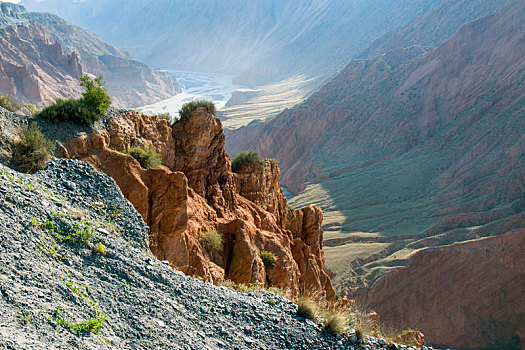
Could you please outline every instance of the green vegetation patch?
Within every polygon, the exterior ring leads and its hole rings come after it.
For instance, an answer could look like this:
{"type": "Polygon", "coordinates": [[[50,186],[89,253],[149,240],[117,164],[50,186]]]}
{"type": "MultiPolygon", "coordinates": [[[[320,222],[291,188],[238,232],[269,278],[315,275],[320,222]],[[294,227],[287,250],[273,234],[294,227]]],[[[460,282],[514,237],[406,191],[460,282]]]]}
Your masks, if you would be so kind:
{"type": "Polygon", "coordinates": [[[137,160],[140,164],[142,168],[146,169],[157,168],[162,165],[162,157],[155,148],[150,146],[146,147],[139,145],[138,146],[134,146],[125,151],[125,153],[130,155],[137,160]]]}
{"type": "Polygon", "coordinates": [[[21,108],[21,107],[17,102],[11,95],[3,94],[1,95],[0,96],[0,106],[8,110],[8,111],[15,112],[21,108]]]}
{"type": "Polygon", "coordinates": [[[254,164],[263,167],[265,166],[265,161],[257,152],[253,151],[243,151],[233,158],[232,163],[232,171],[239,172],[243,166],[254,164]]]}
{"type": "Polygon", "coordinates": [[[275,267],[276,261],[277,259],[273,253],[267,251],[263,251],[261,252],[260,253],[260,257],[265,267],[267,267],[271,268],[275,267]]]}
{"type": "Polygon", "coordinates": [[[221,234],[215,230],[209,230],[201,232],[198,236],[198,240],[203,249],[204,249],[210,253],[215,252],[221,251],[223,247],[223,238],[221,234]]]}
{"type": "Polygon", "coordinates": [[[184,104],[179,111],[180,120],[185,121],[189,120],[193,113],[196,108],[201,107],[205,107],[210,114],[215,114],[216,110],[216,108],[213,102],[208,101],[204,100],[195,100],[197,101],[192,101],[184,104]]]}
{"type": "Polygon", "coordinates": [[[52,213],[43,223],[35,219],[32,222],[33,229],[45,230],[50,233],[52,237],[61,242],[89,244],[92,240],[94,235],[94,227],[85,221],[69,223],[62,214],[52,213]]]}
{"type": "Polygon", "coordinates": [[[102,77],[100,76],[94,79],[86,75],[80,77],[80,84],[84,89],[81,99],[57,99],[55,103],[43,109],[39,114],[42,118],[55,122],[69,122],[85,126],[89,126],[96,122],[100,117],[109,107],[111,103],[111,98],[103,86],[102,77]]]}
{"type": "Polygon", "coordinates": [[[55,149],[55,143],[45,138],[37,123],[34,122],[29,125],[23,125],[19,134],[20,140],[12,145],[12,154],[10,160],[10,166],[20,172],[29,173],[33,173],[39,170],[44,169],[46,162],[50,160],[52,153],[55,149]]]}
{"type": "Polygon", "coordinates": [[[56,102],[46,107],[40,112],[39,116],[50,121],[55,123],[60,122],[69,122],[85,126],[91,126],[95,121],[99,120],[100,116],[97,112],[93,110],[81,99],[65,99],[67,100],[57,99],[56,102]]]}

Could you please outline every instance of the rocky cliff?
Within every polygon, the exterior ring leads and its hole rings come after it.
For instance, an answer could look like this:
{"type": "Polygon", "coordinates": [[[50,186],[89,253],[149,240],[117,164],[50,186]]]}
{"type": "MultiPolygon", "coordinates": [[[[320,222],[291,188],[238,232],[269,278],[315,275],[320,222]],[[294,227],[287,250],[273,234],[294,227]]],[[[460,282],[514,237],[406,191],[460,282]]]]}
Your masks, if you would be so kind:
{"type": "Polygon", "coordinates": [[[58,98],[76,97],[80,95],[81,89],[78,83],[78,76],[85,74],[102,75],[115,106],[128,107],[140,106],[171,97],[180,91],[179,86],[167,72],[153,70],[144,64],[134,60],[126,53],[111,46],[94,35],[55,16],[48,14],[26,12],[22,6],[6,3],[0,3],[0,29],[2,33],[0,40],[0,93],[8,93],[22,101],[37,104],[48,104],[58,98]]]}
{"type": "Polygon", "coordinates": [[[516,343],[516,335],[522,342],[525,338],[523,290],[525,283],[525,229],[497,236],[436,248],[426,249],[417,253],[410,258],[407,267],[397,269],[375,283],[362,297],[365,303],[381,314],[382,321],[403,328],[416,327],[424,332],[426,341],[432,344],[442,344],[462,348],[484,348],[488,347],[501,348],[516,343]]]}
{"type": "MultiPolygon", "coordinates": [[[[0,314],[0,348],[17,350],[28,349],[189,349],[193,350],[210,348],[267,349],[331,349],[338,343],[348,349],[353,344],[347,339],[340,341],[322,331],[318,325],[296,317],[297,306],[288,300],[269,292],[243,293],[212,285],[187,276],[155,258],[149,251],[147,243],[147,227],[137,212],[124,197],[114,181],[85,162],[64,159],[49,163],[47,169],[34,175],[20,174],[0,164],[0,314]],[[104,254],[95,248],[100,245],[105,248],[104,254]],[[83,239],[77,239],[81,230],[83,239]]],[[[0,119],[6,115],[0,108],[0,119]]]]}
{"type": "Polygon", "coordinates": [[[280,172],[276,163],[267,160],[264,167],[245,167],[239,174],[231,172],[231,161],[224,149],[224,135],[220,121],[203,108],[198,108],[189,120],[178,122],[170,126],[167,121],[133,112],[127,112],[109,121],[105,129],[69,140],[62,151],[64,156],[86,161],[115,179],[125,196],[136,208],[150,228],[150,248],[160,260],[167,260],[186,274],[201,276],[208,281],[218,283],[228,279],[237,283],[256,284],[281,288],[295,296],[304,291],[317,291],[329,298],[334,298],[334,292],[329,278],[324,269],[322,218],[322,212],[316,205],[293,211],[287,208],[287,202],[279,183],[280,172]],[[146,170],[132,157],[121,152],[136,144],[155,147],[162,156],[164,168],[146,170]],[[217,230],[225,239],[222,251],[209,253],[200,246],[197,235],[209,229],[217,230]],[[277,259],[275,267],[265,267],[260,255],[263,250],[273,253],[277,259]]]}

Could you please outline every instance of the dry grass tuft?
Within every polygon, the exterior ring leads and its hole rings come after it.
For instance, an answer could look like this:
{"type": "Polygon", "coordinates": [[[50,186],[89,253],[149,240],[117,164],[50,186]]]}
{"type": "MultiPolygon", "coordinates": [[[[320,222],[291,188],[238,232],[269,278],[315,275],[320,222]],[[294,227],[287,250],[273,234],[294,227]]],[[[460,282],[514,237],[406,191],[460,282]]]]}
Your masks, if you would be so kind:
{"type": "Polygon", "coordinates": [[[313,299],[311,297],[303,296],[299,298],[298,303],[297,315],[301,317],[303,317],[307,319],[313,320],[316,318],[319,307],[317,302],[313,299]]]}

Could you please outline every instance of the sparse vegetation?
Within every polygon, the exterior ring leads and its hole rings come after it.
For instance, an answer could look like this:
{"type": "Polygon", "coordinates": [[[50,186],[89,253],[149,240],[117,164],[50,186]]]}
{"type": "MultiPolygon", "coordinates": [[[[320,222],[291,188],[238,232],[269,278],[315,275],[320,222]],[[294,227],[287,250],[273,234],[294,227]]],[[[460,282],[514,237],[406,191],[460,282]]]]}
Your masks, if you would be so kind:
{"type": "Polygon", "coordinates": [[[139,145],[132,147],[125,151],[125,153],[129,154],[139,162],[142,168],[148,169],[161,167],[162,163],[162,157],[155,148],[150,146],[146,147],[139,145]]]}
{"type": "Polygon", "coordinates": [[[20,139],[17,143],[13,144],[10,162],[10,166],[19,172],[32,173],[42,169],[44,169],[46,162],[51,159],[51,155],[55,148],[55,143],[45,138],[37,123],[34,122],[29,125],[23,125],[19,133],[20,139]]]}
{"type": "Polygon", "coordinates": [[[8,111],[15,112],[21,108],[21,107],[17,102],[11,95],[3,94],[1,95],[0,96],[0,106],[8,110],[8,111]]]}
{"type": "Polygon", "coordinates": [[[232,171],[239,172],[242,167],[246,165],[254,164],[259,166],[264,167],[265,163],[263,158],[255,151],[243,151],[233,158],[232,163],[232,171]]]}
{"type": "Polygon", "coordinates": [[[274,306],[278,303],[274,300],[275,299],[269,298],[265,300],[265,304],[266,302],[269,305],[274,306]]]}
{"type": "Polygon", "coordinates": [[[301,296],[298,301],[298,304],[297,315],[304,318],[311,320],[315,320],[319,307],[317,303],[311,298],[306,296],[301,296]]]}
{"type": "Polygon", "coordinates": [[[262,251],[261,253],[260,251],[260,257],[265,267],[271,268],[275,267],[276,260],[277,260],[274,254],[270,252],[266,251],[262,251]]]}
{"type": "Polygon", "coordinates": [[[27,312],[25,311],[21,311],[20,313],[19,311],[19,316],[24,324],[28,324],[30,323],[33,316],[33,314],[31,311],[27,312]]]}
{"type": "Polygon", "coordinates": [[[94,250],[95,253],[104,256],[106,256],[107,252],[107,248],[106,247],[103,243],[100,242],[96,244],[94,250]]]}
{"type": "Polygon", "coordinates": [[[42,109],[39,107],[32,104],[27,104],[24,106],[29,113],[33,116],[38,115],[40,113],[42,109]]]}
{"type": "Polygon", "coordinates": [[[107,316],[104,312],[96,311],[96,316],[92,318],[87,319],[77,323],[73,323],[64,318],[63,313],[66,310],[60,306],[56,308],[56,309],[51,319],[61,326],[70,331],[78,334],[81,333],[90,333],[99,334],[100,330],[104,326],[107,316]]]}
{"type": "Polygon", "coordinates": [[[324,330],[333,335],[341,334],[345,330],[345,326],[347,322],[347,317],[340,311],[336,310],[328,312],[325,318],[323,325],[324,330]]]}
{"type": "Polygon", "coordinates": [[[93,79],[85,75],[80,77],[80,85],[85,88],[81,99],[57,99],[55,103],[43,109],[39,114],[43,118],[47,119],[53,122],[69,122],[87,126],[91,125],[100,118],[100,115],[104,113],[110,105],[111,100],[107,92],[103,87],[102,76],[93,79]]]}
{"type": "Polygon", "coordinates": [[[202,100],[195,100],[197,101],[192,101],[184,104],[179,111],[180,120],[183,121],[188,120],[192,115],[195,109],[199,107],[204,107],[207,109],[208,113],[215,114],[216,108],[213,102],[202,100]]]}
{"type": "Polygon", "coordinates": [[[166,120],[171,123],[172,119],[172,117],[170,113],[168,112],[164,113],[158,113],[157,116],[159,119],[163,119],[166,120]]]}
{"type": "Polygon", "coordinates": [[[94,229],[88,222],[84,221],[69,223],[62,214],[52,213],[43,223],[35,219],[32,222],[32,226],[33,230],[46,230],[57,240],[63,242],[89,244],[93,238],[94,233],[94,229]]]}
{"type": "Polygon", "coordinates": [[[88,106],[82,99],[76,100],[78,99],[57,99],[56,102],[46,107],[40,112],[39,116],[55,123],[60,122],[70,122],[85,126],[89,126],[99,119],[100,115],[90,108],[88,106]]]}
{"type": "Polygon", "coordinates": [[[82,92],[83,100],[89,108],[99,114],[103,114],[109,107],[111,103],[111,99],[106,90],[103,86],[102,76],[98,76],[97,78],[93,79],[87,75],[84,75],[79,78],[80,84],[85,90],[82,92]]]}
{"type": "Polygon", "coordinates": [[[223,238],[221,234],[215,230],[209,230],[201,232],[198,236],[198,240],[203,249],[204,249],[210,253],[214,252],[221,251],[223,247],[223,238]]]}

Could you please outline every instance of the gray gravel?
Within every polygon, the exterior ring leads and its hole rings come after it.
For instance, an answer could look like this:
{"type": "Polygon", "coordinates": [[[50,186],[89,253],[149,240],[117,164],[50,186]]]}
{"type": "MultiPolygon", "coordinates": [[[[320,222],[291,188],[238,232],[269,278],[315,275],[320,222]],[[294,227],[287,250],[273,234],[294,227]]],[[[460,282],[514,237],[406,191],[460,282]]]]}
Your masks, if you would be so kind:
{"type": "Polygon", "coordinates": [[[47,169],[32,176],[20,174],[1,166],[0,182],[0,313],[0,349],[120,349],[330,349],[337,340],[324,334],[317,325],[297,318],[295,314],[296,306],[285,299],[273,294],[262,292],[246,294],[215,286],[185,276],[152,256],[146,244],[147,227],[135,210],[123,196],[113,180],[85,163],[71,160],[61,160],[49,163],[47,169]],[[31,221],[42,223],[53,213],[63,213],[65,224],[86,221],[96,229],[95,236],[91,244],[57,242],[59,257],[54,258],[40,249],[49,241],[50,233],[44,228],[38,229],[31,221]],[[94,316],[94,308],[75,294],[67,284],[89,291],[88,298],[98,309],[107,313],[107,320],[99,335],[90,333],[77,335],[56,324],[51,318],[58,306],[64,307],[66,320],[77,322],[94,316]],[[95,254],[92,247],[100,241],[107,247],[107,256],[95,254]],[[273,307],[264,301],[270,297],[278,303],[273,307]]]}

